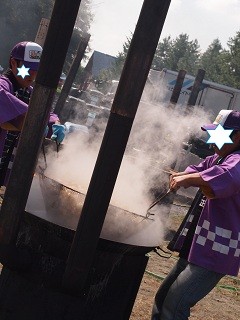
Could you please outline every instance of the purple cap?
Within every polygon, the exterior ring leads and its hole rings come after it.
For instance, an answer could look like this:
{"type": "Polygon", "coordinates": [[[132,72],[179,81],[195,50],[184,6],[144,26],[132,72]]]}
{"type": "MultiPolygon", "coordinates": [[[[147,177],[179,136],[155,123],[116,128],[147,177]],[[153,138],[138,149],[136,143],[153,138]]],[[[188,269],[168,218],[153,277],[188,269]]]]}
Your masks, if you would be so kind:
{"type": "Polygon", "coordinates": [[[213,130],[220,124],[221,124],[223,128],[228,129],[236,130],[240,130],[240,113],[239,111],[231,110],[221,110],[215,120],[212,124],[207,124],[202,126],[201,129],[205,131],[208,130],[213,130]]]}
{"type": "Polygon", "coordinates": [[[12,58],[23,61],[25,67],[37,71],[39,67],[40,59],[42,51],[42,47],[36,43],[32,42],[21,42],[17,44],[16,44],[12,50],[11,55],[12,58]]]}

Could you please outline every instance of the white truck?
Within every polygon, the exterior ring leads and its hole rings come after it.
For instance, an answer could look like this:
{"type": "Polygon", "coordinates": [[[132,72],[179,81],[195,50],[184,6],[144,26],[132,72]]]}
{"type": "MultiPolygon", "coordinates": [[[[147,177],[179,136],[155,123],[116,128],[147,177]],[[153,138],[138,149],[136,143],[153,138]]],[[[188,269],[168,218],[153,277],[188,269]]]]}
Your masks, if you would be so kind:
{"type": "MultiPolygon", "coordinates": [[[[221,109],[229,109],[240,110],[240,90],[230,87],[216,83],[205,80],[203,80],[202,86],[197,98],[196,105],[202,106],[202,108],[212,112],[214,118],[221,109]]],[[[161,70],[163,71],[158,71],[151,69],[149,73],[148,80],[155,88],[159,87],[159,93],[162,101],[166,102],[170,101],[171,95],[177,78],[178,72],[173,71],[166,69],[161,70]]],[[[185,105],[187,104],[195,78],[193,76],[186,74],[183,83],[182,89],[179,97],[178,104],[185,105]]]]}

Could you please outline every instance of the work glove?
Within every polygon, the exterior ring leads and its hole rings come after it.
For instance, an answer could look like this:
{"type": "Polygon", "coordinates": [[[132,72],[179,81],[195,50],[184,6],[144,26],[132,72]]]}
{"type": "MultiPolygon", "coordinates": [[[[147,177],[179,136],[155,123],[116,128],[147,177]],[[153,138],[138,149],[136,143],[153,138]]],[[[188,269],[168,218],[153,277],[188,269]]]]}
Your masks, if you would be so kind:
{"type": "Polygon", "coordinates": [[[64,140],[65,136],[65,131],[66,129],[64,125],[57,124],[53,124],[52,127],[53,135],[52,133],[51,140],[53,140],[60,144],[64,140]]]}

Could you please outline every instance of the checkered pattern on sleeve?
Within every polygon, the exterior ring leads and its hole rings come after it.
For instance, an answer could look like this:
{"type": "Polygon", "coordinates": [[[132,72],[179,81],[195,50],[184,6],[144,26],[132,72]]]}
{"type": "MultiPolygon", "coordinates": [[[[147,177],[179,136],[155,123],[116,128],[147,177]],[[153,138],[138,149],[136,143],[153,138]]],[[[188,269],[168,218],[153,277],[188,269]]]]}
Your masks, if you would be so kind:
{"type": "Polygon", "coordinates": [[[240,257],[240,231],[237,235],[233,235],[233,231],[216,226],[212,227],[208,220],[204,220],[202,225],[197,226],[195,234],[197,235],[196,242],[198,244],[204,246],[211,244],[212,250],[220,253],[226,255],[232,255],[235,257],[240,257]]]}
{"type": "MultiPolygon", "coordinates": [[[[181,234],[182,236],[186,236],[188,232],[194,217],[195,212],[194,212],[190,214],[187,221],[185,226],[181,234]]],[[[207,199],[205,198],[207,197],[203,197],[200,202],[199,204],[200,205],[198,206],[203,208],[205,204],[207,199]]]]}

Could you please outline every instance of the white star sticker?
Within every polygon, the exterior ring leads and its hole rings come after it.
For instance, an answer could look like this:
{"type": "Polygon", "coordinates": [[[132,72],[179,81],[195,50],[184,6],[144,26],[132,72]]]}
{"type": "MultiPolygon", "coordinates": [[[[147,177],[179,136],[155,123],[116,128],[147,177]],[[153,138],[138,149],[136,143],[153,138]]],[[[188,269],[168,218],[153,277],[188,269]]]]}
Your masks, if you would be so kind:
{"type": "Polygon", "coordinates": [[[223,128],[221,124],[217,124],[219,125],[213,130],[207,130],[207,131],[210,136],[210,137],[207,142],[208,144],[213,143],[219,148],[217,149],[221,149],[224,144],[227,143],[233,143],[233,142],[230,137],[230,133],[231,134],[233,130],[228,130],[223,128]]]}
{"type": "Polygon", "coordinates": [[[23,65],[22,64],[21,68],[17,68],[18,72],[17,76],[21,76],[24,80],[25,77],[30,75],[29,73],[29,69],[31,68],[27,68],[23,65]]]}

